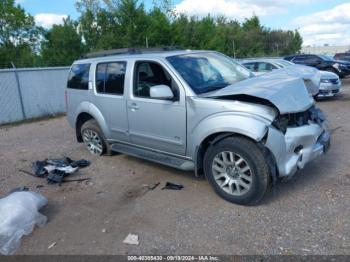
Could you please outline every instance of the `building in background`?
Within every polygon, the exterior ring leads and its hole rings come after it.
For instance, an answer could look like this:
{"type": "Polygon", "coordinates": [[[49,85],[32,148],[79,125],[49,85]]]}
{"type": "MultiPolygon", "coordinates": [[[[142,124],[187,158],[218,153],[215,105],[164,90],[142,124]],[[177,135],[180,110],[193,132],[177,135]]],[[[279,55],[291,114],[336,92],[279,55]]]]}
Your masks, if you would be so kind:
{"type": "Polygon", "coordinates": [[[332,56],[337,53],[342,53],[350,51],[350,43],[349,45],[339,46],[331,46],[327,45],[321,46],[303,46],[301,52],[301,53],[310,54],[319,54],[330,55],[332,56]]]}

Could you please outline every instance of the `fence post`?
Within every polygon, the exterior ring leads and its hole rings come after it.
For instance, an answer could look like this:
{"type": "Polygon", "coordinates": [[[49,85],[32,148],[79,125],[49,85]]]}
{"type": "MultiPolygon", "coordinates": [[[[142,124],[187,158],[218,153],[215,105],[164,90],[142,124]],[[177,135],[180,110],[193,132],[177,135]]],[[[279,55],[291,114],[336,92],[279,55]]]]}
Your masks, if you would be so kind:
{"type": "Polygon", "coordinates": [[[11,62],[12,66],[14,69],[15,76],[17,84],[17,88],[19,95],[20,102],[21,108],[22,113],[24,121],[27,118],[26,115],[24,107],[23,99],[21,89],[19,78],[18,74],[17,69],[13,62],[11,62]]]}

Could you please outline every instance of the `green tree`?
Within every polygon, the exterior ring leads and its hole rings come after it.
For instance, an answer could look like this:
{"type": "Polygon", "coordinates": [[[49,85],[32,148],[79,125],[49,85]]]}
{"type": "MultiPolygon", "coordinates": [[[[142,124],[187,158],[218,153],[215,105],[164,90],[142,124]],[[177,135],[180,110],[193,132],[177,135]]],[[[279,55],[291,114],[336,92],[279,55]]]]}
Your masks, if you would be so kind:
{"type": "Polygon", "coordinates": [[[136,0],[120,0],[115,13],[118,23],[120,27],[120,36],[122,39],[122,43],[124,47],[144,47],[146,44],[146,32],[148,25],[148,18],[143,3],[136,0]]]}
{"type": "Polygon", "coordinates": [[[82,35],[85,42],[89,50],[96,50],[100,39],[102,35],[101,28],[105,28],[98,25],[98,19],[101,13],[101,4],[100,0],[80,0],[76,2],[76,7],[79,13],[80,11],[79,24],[79,31],[82,35]]]}
{"type": "Polygon", "coordinates": [[[0,67],[11,67],[11,62],[15,63],[17,67],[30,66],[34,65],[35,61],[35,52],[37,48],[38,41],[42,28],[35,26],[34,18],[29,14],[19,5],[15,4],[14,0],[2,0],[0,4],[0,58],[1,60],[0,67]]]}
{"type": "Polygon", "coordinates": [[[148,26],[146,32],[146,36],[150,47],[164,46],[168,46],[171,45],[172,41],[171,28],[169,19],[165,12],[162,12],[161,8],[155,7],[148,15],[148,26]]]}
{"type": "Polygon", "coordinates": [[[78,34],[77,29],[77,24],[69,18],[64,20],[63,25],[55,25],[48,31],[44,35],[45,39],[42,43],[42,61],[45,66],[56,66],[71,65],[73,61],[80,57],[84,53],[85,49],[84,45],[82,44],[81,35],[78,34]]]}

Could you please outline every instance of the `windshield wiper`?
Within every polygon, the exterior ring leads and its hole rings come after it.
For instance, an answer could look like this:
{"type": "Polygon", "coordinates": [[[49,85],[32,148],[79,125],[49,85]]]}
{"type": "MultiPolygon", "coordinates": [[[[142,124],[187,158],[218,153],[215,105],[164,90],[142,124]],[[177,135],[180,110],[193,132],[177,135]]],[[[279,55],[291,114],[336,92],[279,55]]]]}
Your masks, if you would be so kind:
{"type": "Polygon", "coordinates": [[[198,94],[202,94],[211,92],[217,90],[227,87],[230,84],[226,83],[218,83],[220,84],[211,85],[204,87],[206,88],[201,88],[198,93],[198,94]]]}

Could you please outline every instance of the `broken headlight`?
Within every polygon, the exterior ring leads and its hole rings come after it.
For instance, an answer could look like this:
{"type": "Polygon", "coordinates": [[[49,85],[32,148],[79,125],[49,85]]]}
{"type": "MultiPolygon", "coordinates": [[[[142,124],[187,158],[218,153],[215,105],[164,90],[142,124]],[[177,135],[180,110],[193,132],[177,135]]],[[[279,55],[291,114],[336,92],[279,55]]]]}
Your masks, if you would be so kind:
{"type": "Polygon", "coordinates": [[[289,119],[287,115],[280,115],[276,117],[272,124],[272,126],[273,126],[284,134],[285,134],[288,126],[289,120],[289,119]]]}
{"type": "Polygon", "coordinates": [[[313,106],[308,109],[308,110],[301,112],[288,114],[280,115],[276,117],[272,124],[275,128],[279,130],[283,133],[285,134],[288,127],[298,127],[308,125],[310,121],[311,122],[321,125],[326,119],[322,111],[318,108],[314,106],[313,106]]]}

